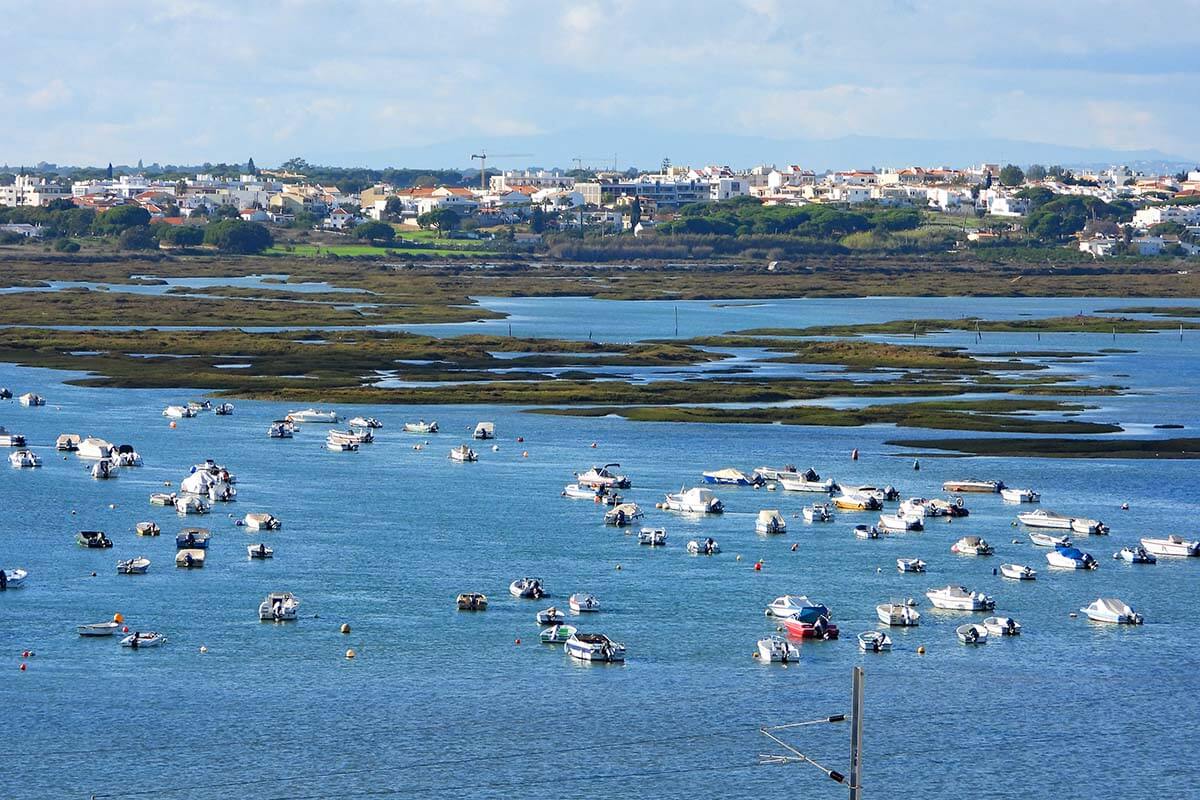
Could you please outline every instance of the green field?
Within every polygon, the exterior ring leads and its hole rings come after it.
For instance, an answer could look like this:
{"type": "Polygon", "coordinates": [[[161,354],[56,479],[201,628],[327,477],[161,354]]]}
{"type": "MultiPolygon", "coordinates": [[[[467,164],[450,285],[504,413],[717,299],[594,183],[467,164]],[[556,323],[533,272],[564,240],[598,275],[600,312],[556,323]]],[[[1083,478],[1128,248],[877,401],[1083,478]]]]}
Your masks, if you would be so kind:
{"type": "Polygon", "coordinates": [[[475,246],[410,247],[402,245],[383,247],[356,243],[350,244],[315,245],[311,244],[283,244],[274,246],[267,251],[267,255],[288,255],[306,257],[315,257],[327,255],[335,255],[340,257],[373,256],[384,257],[390,252],[408,255],[422,254],[436,256],[470,255],[475,256],[495,255],[495,251],[491,251],[475,246]]]}

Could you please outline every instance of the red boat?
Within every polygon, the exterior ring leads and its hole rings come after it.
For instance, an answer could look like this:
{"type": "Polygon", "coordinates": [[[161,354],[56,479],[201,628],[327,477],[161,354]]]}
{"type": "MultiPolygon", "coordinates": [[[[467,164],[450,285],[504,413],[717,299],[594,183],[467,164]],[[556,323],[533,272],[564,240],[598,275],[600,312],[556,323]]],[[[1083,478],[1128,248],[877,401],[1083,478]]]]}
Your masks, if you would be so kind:
{"type": "Polygon", "coordinates": [[[795,637],[803,639],[837,639],[839,635],[838,627],[825,616],[819,616],[815,622],[806,622],[791,618],[786,618],[782,621],[789,635],[795,637]]]}

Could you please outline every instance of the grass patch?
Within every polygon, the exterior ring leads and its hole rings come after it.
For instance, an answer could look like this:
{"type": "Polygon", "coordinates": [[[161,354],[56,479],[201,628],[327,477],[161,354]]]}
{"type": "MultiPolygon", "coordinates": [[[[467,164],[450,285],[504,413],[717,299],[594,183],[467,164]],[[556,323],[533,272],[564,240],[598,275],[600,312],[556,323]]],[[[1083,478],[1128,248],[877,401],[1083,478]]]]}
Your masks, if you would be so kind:
{"type": "Polygon", "coordinates": [[[888,441],[889,445],[925,450],[955,451],[960,454],[974,456],[1133,459],[1200,459],[1200,438],[1136,439],[1119,438],[1105,439],[1028,438],[966,439],[948,439],[915,439],[888,441]]]}

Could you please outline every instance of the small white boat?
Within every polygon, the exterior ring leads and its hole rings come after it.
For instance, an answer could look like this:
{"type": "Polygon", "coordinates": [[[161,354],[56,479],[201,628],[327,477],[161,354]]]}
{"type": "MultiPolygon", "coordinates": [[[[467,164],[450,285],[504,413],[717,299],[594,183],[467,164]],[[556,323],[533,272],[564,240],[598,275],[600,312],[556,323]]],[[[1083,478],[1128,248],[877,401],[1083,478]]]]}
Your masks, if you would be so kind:
{"type": "Polygon", "coordinates": [[[14,433],[7,430],[4,426],[0,425],[0,447],[25,447],[26,443],[26,439],[23,435],[14,433]]]}
{"type": "Polygon", "coordinates": [[[465,444],[462,444],[451,449],[449,456],[450,460],[459,463],[468,463],[478,461],[478,455],[472,448],[465,444]]]}
{"type": "Polygon", "coordinates": [[[875,498],[881,503],[898,500],[900,496],[899,491],[891,485],[886,485],[882,488],[869,484],[854,486],[842,486],[843,493],[852,494],[860,494],[875,498]]]}
{"type": "Polygon", "coordinates": [[[878,631],[866,631],[858,635],[858,646],[861,652],[871,652],[876,653],[890,651],[892,647],[892,642],[889,636],[885,633],[878,631]]]}
{"type": "Polygon", "coordinates": [[[1017,519],[1023,524],[1029,527],[1071,530],[1073,518],[1044,509],[1040,508],[1033,511],[1018,514],[1017,519]]]}
{"type": "Polygon", "coordinates": [[[830,618],[831,612],[827,606],[813,601],[805,595],[788,595],[776,597],[766,608],[764,614],[769,617],[781,619],[794,619],[804,622],[813,622],[822,617],[830,618]]]}
{"type": "Polygon", "coordinates": [[[87,530],[77,532],[76,541],[79,545],[88,549],[109,549],[113,546],[111,541],[103,531],[87,530]]]}
{"type": "Polygon", "coordinates": [[[925,573],[927,564],[918,558],[898,558],[896,561],[898,571],[904,573],[925,573]]]}
{"type": "Polygon", "coordinates": [[[959,626],[956,630],[957,637],[963,644],[972,645],[979,645],[986,644],[988,639],[988,629],[981,624],[970,623],[959,626]]]}
{"type": "Polygon", "coordinates": [[[365,429],[337,430],[330,430],[327,435],[328,440],[335,441],[346,442],[359,445],[364,444],[369,444],[374,441],[374,437],[370,430],[365,429]]]}
{"type": "Polygon", "coordinates": [[[178,550],[176,554],[175,561],[176,567],[181,568],[194,569],[203,567],[206,559],[206,551],[202,549],[186,549],[178,550]]]}
{"type": "Polygon", "coordinates": [[[788,464],[781,468],[775,468],[763,466],[754,469],[753,473],[759,476],[765,481],[779,481],[785,477],[795,478],[801,476],[794,464],[788,464]]]}
{"type": "Polygon", "coordinates": [[[726,468],[719,470],[702,472],[702,477],[705,483],[717,485],[724,485],[748,487],[761,485],[765,482],[758,474],[747,475],[739,470],[731,468],[726,468]]]}
{"type": "Polygon", "coordinates": [[[761,534],[782,534],[786,532],[786,522],[781,513],[777,510],[759,510],[755,524],[755,532],[761,534]]]}
{"type": "Polygon", "coordinates": [[[624,662],[626,654],[626,649],[624,645],[613,641],[603,634],[577,632],[567,640],[564,646],[565,653],[578,660],[593,662],[624,662]]]}
{"type": "Polygon", "coordinates": [[[836,484],[831,478],[822,480],[818,474],[810,468],[803,472],[790,474],[785,472],[778,473],[776,479],[782,489],[789,491],[808,492],[829,494],[836,489],[836,484]]]}
{"type": "Polygon", "coordinates": [[[244,516],[243,523],[247,529],[252,531],[267,530],[277,530],[281,528],[281,520],[268,513],[251,513],[244,516]]]}
{"type": "Polygon", "coordinates": [[[1061,569],[1080,570],[1093,570],[1098,568],[1098,562],[1089,554],[1074,547],[1058,547],[1046,553],[1046,559],[1050,567],[1061,569]]]}
{"type": "Polygon", "coordinates": [[[337,452],[357,452],[360,446],[356,443],[330,438],[326,442],[326,449],[337,452]]]}
{"type": "Polygon", "coordinates": [[[667,493],[665,503],[667,510],[688,513],[721,513],[725,510],[722,502],[708,489],[698,487],[690,489],[682,489],[677,493],[667,493]]]}
{"type": "Polygon", "coordinates": [[[997,493],[1006,488],[1002,481],[990,480],[969,479],[965,480],[951,480],[943,483],[943,491],[958,493],[970,492],[979,493],[997,493]]]}
{"type": "Polygon", "coordinates": [[[980,556],[992,555],[994,551],[993,547],[983,538],[976,536],[966,536],[961,538],[951,546],[951,552],[961,555],[980,556]]]}
{"type": "Polygon", "coordinates": [[[1200,541],[1189,541],[1176,534],[1172,534],[1165,538],[1141,538],[1140,543],[1147,552],[1157,556],[1178,557],[1193,557],[1200,556],[1200,541]]]}
{"type": "Polygon", "coordinates": [[[264,543],[252,544],[247,546],[247,554],[250,559],[268,559],[273,558],[273,549],[264,543]]]}
{"type": "Polygon", "coordinates": [[[523,577],[515,580],[510,584],[510,594],[517,598],[526,599],[541,599],[545,594],[541,579],[529,577],[523,577]]]}
{"type": "Polygon", "coordinates": [[[855,493],[844,493],[833,497],[833,503],[836,509],[851,511],[873,511],[882,509],[882,501],[870,495],[855,493]]]}
{"type": "Polygon", "coordinates": [[[1000,493],[1003,500],[1007,502],[1016,503],[1035,503],[1040,501],[1040,493],[1030,488],[1019,489],[1015,488],[1004,488],[1000,493]]]}
{"type": "Polygon", "coordinates": [[[102,458],[97,461],[93,465],[90,471],[92,478],[100,480],[115,478],[117,474],[117,468],[116,464],[112,459],[106,458],[102,458]]]}
{"type": "Polygon", "coordinates": [[[268,437],[275,439],[285,439],[294,437],[295,427],[290,421],[274,421],[270,426],[268,430],[268,437]]]}
{"type": "Polygon", "coordinates": [[[1014,619],[1010,617],[991,616],[983,620],[984,627],[992,634],[999,636],[1015,636],[1021,634],[1021,625],[1014,619]]]}
{"type": "Polygon", "coordinates": [[[120,643],[122,647],[128,647],[132,649],[141,649],[151,647],[157,647],[166,642],[167,637],[159,632],[136,632],[125,637],[120,643]]]}
{"type": "Polygon", "coordinates": [[[1092,621],[1116,624],[1142,624],[1144,620],[1141,614],[1135,611],[1127,604],[1117,598],[1099,598],[1080,610],[1092,621]]]}
{"type": "Polygon", "coordinates": [[[150,496],[150,504],[158,506],[174,506],[179,496],[174,493],[152,493],[150,496]]]}
{"type": "Polygon", "coordinates": [[[15,568],[11,569],[0,569],[0,591],[21,588],[26,580],[28,574],[26,570],[21,568],[15,568]]]}
{"type": "MultiPolygon", "coordinates": [[[[356,416],[349,420],[348,425],[352,428],[379,429],[383,429],[383,423],[374,417],[356,416]]],[[[431,430],[422,431],[420,432],[429,433],[436,432],[437,428],[437,423],[433,421],[431,430]]]]}
{"type": "Polygon", "coordinates": [[[610,467],[620,468],[620,464],[615,462],[599,466],[593,466],[583,473],[576,473],[577,482],[579,486],[595,489],[626,489],[631,487],[633,481],[627,476],[613,472],[610,467]]]}
{"type": "Polygon", "coordinates": [[[637,536],[639,544],[653,547],[666,545],[667,534],[664,529],[641,528],[637,536]]]}
{"type": "Polygon", "coordinates": [[[561,493],[561,496],[573,499],[587,499],[595,501],[603,495],[604,490],[576,483],[566,485],[561,493]]]}
{"type": "Polygon", "coordinates": [[[204,400],[194,401],[190,401],[186,404],[188,409],[197,414],[203,411],[212,410],[212,402],[206,399],[204,400]]]}
{"type": "Polygon", "coordinates": [[[79,442],[77,450],[77,454],[80,458],[87,459],[96,459],[111,458],[114,448],[111,443],[97,437],[87,437],[79,442]]]}
{"type": "Polygon", "coordinates": [[[456,605],[459,611],[483,611],[487,609],[488,603],[488,599],[486,595],[476,592],[465,592],[458,595],[456,599],[456,605]]]}
{"type": "Polygon", "coordinates": [[[539,632],[539,639],[542,644],[564,644],[568,641],[577,633],[577,628],[571,625],[556,623],[539,632]]]}
{"type": "Polygon", "coordinates": [[[1129,563],[1154,564],[1157,560],[1156,556],[1150,553],[1142,545],[1135,545],[1135,546],[1123,548],[1114,556],[1129,563]]]}
{"type": "Polygon", "coordinates": [[[924,526],[922,518],[918,516],[904,516],[896,514],[881,514],[877,523],[879,528],[892,532],[922,531],[924,526]]]}
{"type": "Polygon", "coordinates": [[[427,422],[422,419],[417,422],[406,422],[403,426],[403,432],[423,435],[437,433],[439,429],[437,421],[433,421],[427,422]]]}
{"type": "Polygon", "coordinates": [[[876,606],[877,616],[880,622],[889,626],[906,627],[919,625],[920,615],[916,608],[904,603],[886,603],[876,606]]]}
{"type": "Polygon", "coordinates": [[[302,410],[289,412],[286,416],[286,419],[297,425],[309,423],[322,424],[320,423],[336,424],[339,420],[337,413],[332,410],[321,410],[310,408],[302,410]]]}
{"type": "Polygon", "coordinates": [[[800,660],[800,648],[782,636],[772,636],[758,640],[757,645],[757,653],[760,663],[794,663],[800,660]]]}
{"type": "Polygon", "coordinates": [[[603,520],[606,525],[611,525],[620,527],[634,524],[635,522],[644,518],[644,513],[636,503],[628,502],[619,504],[605,512],[603,520]]]}
{"type": "Polygon", "coordinates": [[[162,416],[172,419],[180,419],[191,418],[195,416],[196,412],[187,406],[183,405],[168,405],[162,412],[162,416]]]}
{"type": "Polygon", "coordinates": [[[114,621],[107,622],[77,625],[76,629],[79,636],[88,637],[106,637],[111,636],[118,632],[121,628],[121,623],[114,621]]]}
{"type": "Polygon", "coordinates": [[[74,452],[79,450],[81,438],[78,434],[63,433],[58,436],[56,440],[55,449],[61,452],[74,452]]]}
{"type": "Polygon", "coordinates": [[[10,454],[9,459],[11,466],[18,468],[33,468],[42,466],[41,459],[32,450],[19,450],[10,454]]]}
{"type": "Polygon", "coordinates": [[[934,607],[941,609],[971,611],[986,611],[994,609],[995,603],[991,597],[979,592],[973,592],[961,586],[949,585],[942,588],[929,590],[925,594],[934,607]]]}
{"type": "Polygon", "coordinates": [[[207,549],[211,538],[211,533],[208,529],[200,527],[188,527],[182,529],[176,536],[176,545],[177,549],[189,549],[194,548],[203,549],[207,549]]]}
{"type": "Polygon", "coordinates": [[[161,534],[161,527],[155,522],[151,521],[137,522],[134,529],[137,536],[157,536],[161,534]]]}
{"type": "Polygon", "coordinates": [[[218,405],[213,409],[215,415],[224,416],[232,415],[234,412],[234,406],[230,403],[223,403],[218,405]]]}
{"type": "Polygon", "coordinates": [[[44,398],[34,393],[26,393],[19,396],[18,401],[20,405],[27,407],[38,407],[43,406],[47,403],[44,398]]]}
{"type": "Polygon", "coordinates": [[[495,426],[493,422],[478,422],[473,431],[472,438],[476,440],[488,440],[495,439],[495,426]]]}
{"type": "Polygon", "coordinates": [[[1086,535],[1104,535],[1109,533],[1109,527],[1099,520],[1087,518],[1072,518],[1070,528],[1073,532],[1086,535]]]}
{"type": "Polygon", "coordinates": [[[694,555],[714,555],[720,553],[720,547],[717,541],[710,537],[703,540],[689,540],[686,547],[688,553],[694,555]]]}
{"type": "Polygon", "coordinates": [[[803,508],[801,512],[803,519],[808,523],[831,522],[835,519],[833,512],[829,505],[825,503],[814,503],[803,508]]]}
{"type": "Polygon", "coordinates": [[[122,444],[115,448],[114,455],[115,460],[120,467],[140,467],[144,464],[142,458],[132,446],[127,444],[122,444]]]}
{"type": "Polygon", "coordinates": [[[538,611],[535,617],[537,624],[542,626],[562,624],[565,620],[565,614],[560,610],[552,606],[551,607],[538,611]]]}
{"type": "Polygon", "coordinates": [[[146,574],[151,563],[150,559],[143,556],[140,556],[126,560],[119,560],[117,563],[117,570],[118,574],[134,575],[146,574]]]}
{"type": "Polygon", "coordinates": [[[929,500],[925,498],[913,497],[901,502],[898,509],[898,514],[903,516],[924,517],[944,516],[948,513],[944,507],[940,505],[935,505],[929,500]]]}
{"type": "Polygon", "coordinates": [[[569,599],[569,606],[572,611],[576,613],[593,613],[600,611],[600,603],[597,598],[593,595],[585,593],[577,593],[571,595],[569,599]]]}
{"type": "Polygon", "coordinates": [[[886,533],[871,525],[860,524],[854,527],[854,531],[856,538],[866,540],[883,538],[886,533]]]}
{"type": "Polygon", "coordinates": [[[258,611],[260,621],[293,621],[297,619],[300,602],[291,592],[272,592],[261,602],[258,611]]]}
{"type": "Polygon", "coordinates": [[[1036,579],[1036,571],[1027,566],[1010,563],[1000,564],[999,571],[1002,577],[1014,580],[1032,580],[1036,579]]]}
{"type": "Polygon", "coordinates": [[[182,515],[203,514],[208,514],[211,510],[211,505],[208,500],[199,496],[192,495],[177,497],[174,502],[174,506],[177,513],[182,515]]]}

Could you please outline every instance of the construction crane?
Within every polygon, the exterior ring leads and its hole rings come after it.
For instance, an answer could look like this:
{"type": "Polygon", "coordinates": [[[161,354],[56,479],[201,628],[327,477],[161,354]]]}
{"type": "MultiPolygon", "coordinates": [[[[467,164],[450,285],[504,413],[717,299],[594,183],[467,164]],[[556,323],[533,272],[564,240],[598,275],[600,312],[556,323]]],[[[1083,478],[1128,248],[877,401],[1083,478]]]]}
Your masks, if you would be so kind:
{"type": "Polygon", "coordinates": [[[486,164],[488,158],[503,158],[526,157],[532,157],[532,154],[493,154],[489,155],[484,148],[479,154],[472,154],[470,159],[474,160],[478,159],[481,164],[481,189],[486,191],[487,187],[486,185],[487,181],[486,164]]]}

